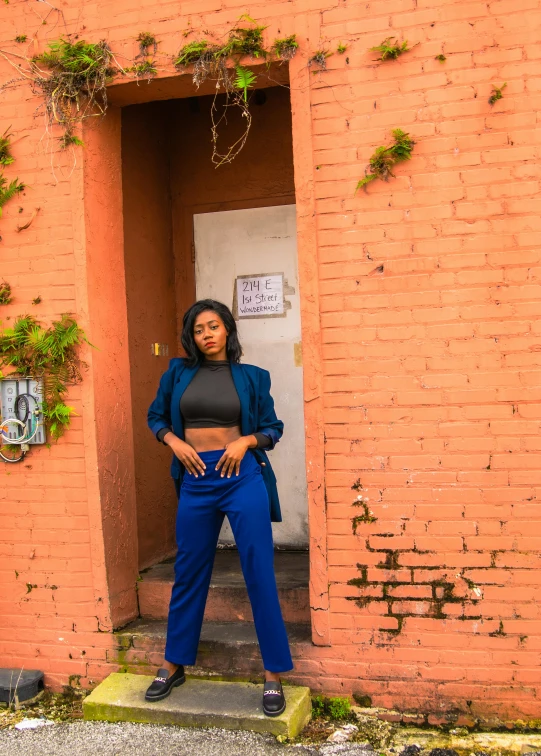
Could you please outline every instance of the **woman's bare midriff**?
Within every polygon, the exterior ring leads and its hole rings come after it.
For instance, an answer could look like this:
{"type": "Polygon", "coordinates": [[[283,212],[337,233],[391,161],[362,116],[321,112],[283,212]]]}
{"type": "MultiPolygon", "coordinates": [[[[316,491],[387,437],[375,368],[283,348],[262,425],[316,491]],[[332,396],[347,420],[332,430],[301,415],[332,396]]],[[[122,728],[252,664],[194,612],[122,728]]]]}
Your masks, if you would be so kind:
{"type": "Polygon", "coordinates": [[[198,428],[185,429],[185,441],[194,448],[196,452],[209,451],[219,449],[224,449],[227,444],[241,437],[241,430],[239,426],[230,427],[198,428]]]}

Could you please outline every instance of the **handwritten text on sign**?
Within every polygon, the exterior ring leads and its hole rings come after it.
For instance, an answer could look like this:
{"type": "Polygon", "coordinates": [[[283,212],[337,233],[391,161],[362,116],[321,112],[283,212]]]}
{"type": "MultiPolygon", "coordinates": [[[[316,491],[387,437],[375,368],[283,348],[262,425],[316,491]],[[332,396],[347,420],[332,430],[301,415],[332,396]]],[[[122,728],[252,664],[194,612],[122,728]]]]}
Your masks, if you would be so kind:
{"type": "Polygon", "coordinates": [[[237,293],[238,313],[239,317],[270,314],[282,314],[284,310],[283,275],[270,275],[245,278],[237,278],[237,293]]]}

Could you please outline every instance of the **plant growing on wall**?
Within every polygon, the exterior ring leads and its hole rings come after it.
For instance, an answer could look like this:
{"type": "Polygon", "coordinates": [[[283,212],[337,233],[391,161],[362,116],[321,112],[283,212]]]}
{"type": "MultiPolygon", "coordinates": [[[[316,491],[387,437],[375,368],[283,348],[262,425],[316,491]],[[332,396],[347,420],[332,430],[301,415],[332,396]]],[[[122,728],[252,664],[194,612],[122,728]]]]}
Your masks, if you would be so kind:
{"type": "Polygon", "coordinates": [[[73,408],[65,404],[65,400],[69,385],[77,384],[82,380],[81,365],[78,355],[78,347],[84,342],[89,343],[83,331],[70,314],[64,314],[59,321],[54,321],[49,328],[43,327],[34,317],[29,315],[18,317],[12,327],[4,330],[0,337],[0,368],[9,368],[14,375],[22,377],[43,378],[44,392],[42,408],[45,426],[56,441],[69,426],[70,419],[74,412],[73,408]]]}
{"type": "Polygon", "coordinates": [[[498,100],[503,98],[502,90],[507,86],[506,81],[500,88],[493,86],[492,94],[488,101],[491,105],[495,104],[498,100]]]}
{"type": "Polygon", "coordinates": [[[284,60],[289,60],[294,57],[298,49],[299,45],[296,39],[296,35],[294,34],[284,38],[279,38],[275,39],[271,47],[271,53],[275,56],[284,60]]]}
{"type": "Polygon", "coordinates": [[[377,52],[381,55],[377,60],[384,61],[390,59],[396,59],[401,55],[411,50],[408,46],[407,40],[400,43],[393,37],[388,37],[380,43],[380,45],[370,48],[370,51],[377,52]],[[391,40],[395,40],[393,45],[391,40]]]}
{"type": "Polygon", "coordinates": [[[63,147],[80,143],[72,136],[76,126],[87,118],[103,115],[107,107],[107,97],[106,86],[117,71],[113,66],[114,57],[107,42],[91,43],[81,40],[74,43],[64,37],[59,40],[49,43],[47,50],[31,58],[32,83],[35,91],[44,97],[46,114],[51,125],[57,124],[64,128],[63,147]]]}
{"type": "Polygon", "coordinates": [[[26,188],[23,183],[19,182],[17,178],[14,179],[8,183],[8,181],[3,174],[0,174],[0,219],[2,216],[3,208],[6,203],[26,188]]]}
{"type": "Polygon", "coordinates": [[[370,163],[365,170],[365,177],[358,182],[355,193],[361,188],[365,188],[369,183],[378,178],[388,181],[390,177],[394,177],[392,170],[396,164],[410,159],[415,142],[408,134],[400,129],[395,129],[391,132],[395,143],[389,146],[381,146],[377,148],[370,159],[370,163]]]}
{"type": "Polygon", "coordinates": [[[314,64],[319,65],[320,69],[325,70],[327,66],[327,58],[333,54],[328,51],[321,49],[315,52],[311,57],[308,62],[309,66],[314,64]]]}
{"type": "Polygon", "coordinates": [[[133,65],[133,66],[126,69],[125,70],[134,74],[137,79],[146,78],[149,83],[158,72],[153,60],[148,60],[133,65]]]}
{"type": "Polygon", "coordinates": [[[11,291],[11,286],[8,282],[4,281],[0,284],[0,305],[6,305],[10,303],[12,298],[11,294],[12,290],[11,291]]]}
{"type": "Polygon", "coordinates": [[[148,60],[151,48],[155,56],[158,44],[155,36],[148,32],[141,32],[136,39],[139,44],[139,53],[135,58],[133,66],[125,69],[125,72],[133,73],[137,79],[146,78],[149,83],[158,72],[154,60],[148,60]],[[142,58],[145,60],[140,60],[142,58]]]}
{"type": "MultiPolygon", "coordinates": [[[[20,193],[27,187],[16,178],[9,182],[2,171],[0,174],[0,218],[2,217],[3,207],[6,203],[20,193]]],[[[12,136],[8,127],[0,137],[0,165],[6,166],[13,163],[14,159],[11,153],[11,145],[10,140],[12,136]]]]}
{"type": "Polygon", "coordinates": [[[157,40],[155,36],[148,32],[142,32],[138,34],[137,40],[139,44],[140,55],[145,56],[149,54],[150,47],[152,48],[154,54],[156,54],[158,45],[157,40]]]}
{"type": "Polygon", "coordinates": [[[299,48],[294,34],[282,39],[276,39],[269,49],[265,47],[263,34],[266,28],[247,15],[243,15],[228,33],[225,41],[194,40],[183,45],[173,61],[176,68],[182,70],[191,65],[193,82],[198,87],[208,79],[216,82],[215,94],[211,108],[212,160],[216,166],[231,162],[239,153],[245,144],[251,126],[252,118],[249,106],[249,90],[255,87],[258,75],[240,63],[247,55],[253,59],[266,60],[273,55],[285,59],[291,59],[299,48]],[[240,137],[225,149],[219,148],[218,143],[220,125],[226,121],[228,108],[239,108],[243,119],[244,129],[240,137]],[[224,94],[225,102],[219,105],[218,94],[224,94]],[[228,67],[228,61],[234,62],[234,68],[228,67]]]}
{"type": "Polygon", "coordinates": [[[11,153],[10,140],[12,135],[9,130],[12,127],[8,127],[0,137],[0,165],[6,166],[14,162],[14,159],[11,153]]]}

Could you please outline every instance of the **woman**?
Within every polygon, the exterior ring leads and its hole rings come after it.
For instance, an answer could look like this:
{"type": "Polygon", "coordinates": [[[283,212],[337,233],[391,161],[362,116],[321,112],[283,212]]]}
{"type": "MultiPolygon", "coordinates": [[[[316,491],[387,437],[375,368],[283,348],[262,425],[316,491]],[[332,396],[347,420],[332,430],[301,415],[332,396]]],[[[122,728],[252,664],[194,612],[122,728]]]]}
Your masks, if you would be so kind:
{"type": "Polygon", "coordinates": [[[173,688],[185,682],[184,666],[195,664],[198,645],[219,533],[226,513],[233,531],[250,600],[265,671],[263,710],[267,716],[277,716],[284,711],[286,704],[279,673],[293,669],[287,634],[281,613],[274,571],[274,554],[271,521],[282,521],[275,478],[264,449],[273,449],[283,433],[283,423],[277,418],[270,392],[270,373],[256,366],[240,364],[241,351],[235,320],[226,305],[211,299],[197,301],[184,315],[181,342],[188,357],[173,359],[161,380],[157,395],[148,412],[148,425],[157,438],[172,449],[174,455],[171,471],[179,498],[176,527],[178,552],[175,564],[175,580],[169,609],[165,661],[146,693],[146,701],[157,701],[167,697],[173,688]]]}

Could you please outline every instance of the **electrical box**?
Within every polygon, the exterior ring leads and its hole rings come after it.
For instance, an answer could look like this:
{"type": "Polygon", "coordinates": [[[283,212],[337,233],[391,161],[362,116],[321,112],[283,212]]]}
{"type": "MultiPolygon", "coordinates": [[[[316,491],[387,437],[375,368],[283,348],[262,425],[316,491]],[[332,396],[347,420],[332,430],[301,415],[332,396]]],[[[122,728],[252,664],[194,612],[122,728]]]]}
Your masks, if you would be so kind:
{"type": "MultiPolygon", "coordinates": [[[[43,396],[43,379],[23,378],[7,378],[0,381],[1,416],[3,421],[10,419],[24,420],[24,412],[20,405],[25,406],[21,399],[19,403],[19,411],[17,416],[15,408],[18,396],[25,395],[29,410],[26,421],[27,433],[29,437],[36,431],[33,437],[26,442],[31,445],[46,443],[46,435],[43,420],[42,406],[43,396]],[[34,414],[36,409],[40,410],[38,415],[34,414]],[[36,421],[38,425],[37,430],[35,425],[36,421]]],[[[3,435],[7,438],[18,439],[22,434],[22,426],[14,423],[9,425],[3,435]]]]}

